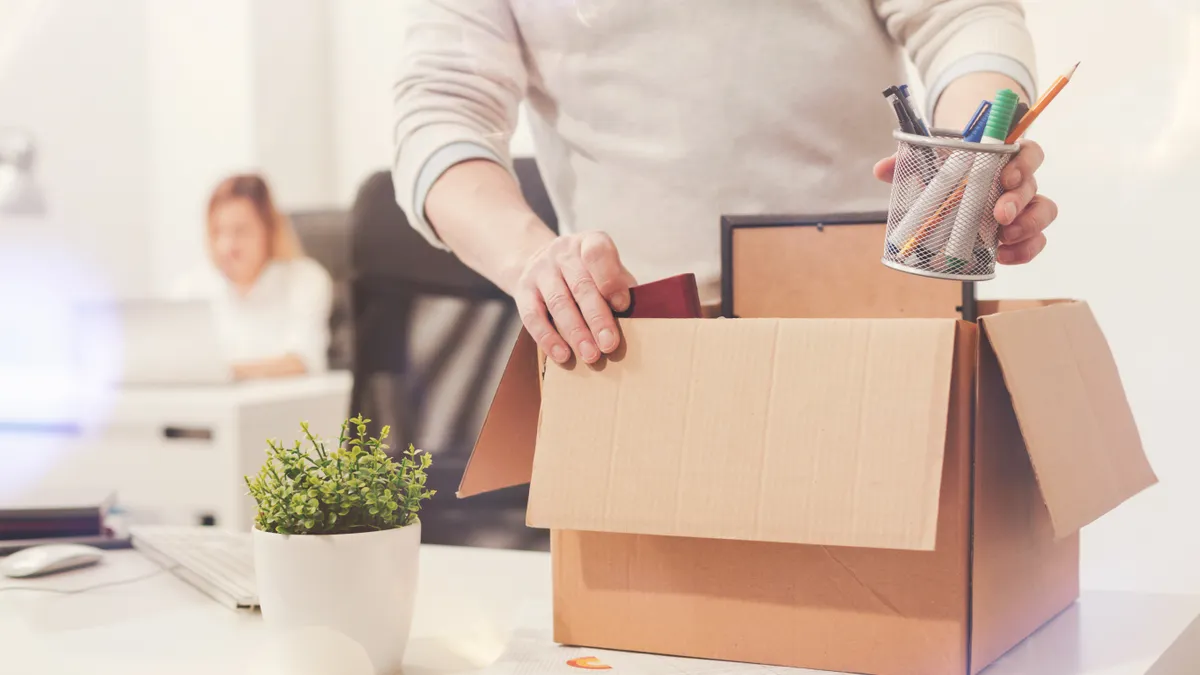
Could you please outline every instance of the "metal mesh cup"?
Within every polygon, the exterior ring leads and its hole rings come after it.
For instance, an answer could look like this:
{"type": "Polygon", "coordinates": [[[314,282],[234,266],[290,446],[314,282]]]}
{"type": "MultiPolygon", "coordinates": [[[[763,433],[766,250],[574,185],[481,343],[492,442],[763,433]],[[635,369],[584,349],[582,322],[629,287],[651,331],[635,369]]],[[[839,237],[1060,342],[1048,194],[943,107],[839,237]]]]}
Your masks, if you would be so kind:
{"type": "Polygon", "coordinates": [[[999,225],[993,215],[996,202],[1004,191],[1000,183],[1001,170],[1019,150],[1019,145],[986,145],[964,142],[957,137],[943,136],[925,137],[894,131],[899,146],[890,203],[883,264],[894,269],[923,276],[962,281],[978,281],[994,278],[999,225]]]}

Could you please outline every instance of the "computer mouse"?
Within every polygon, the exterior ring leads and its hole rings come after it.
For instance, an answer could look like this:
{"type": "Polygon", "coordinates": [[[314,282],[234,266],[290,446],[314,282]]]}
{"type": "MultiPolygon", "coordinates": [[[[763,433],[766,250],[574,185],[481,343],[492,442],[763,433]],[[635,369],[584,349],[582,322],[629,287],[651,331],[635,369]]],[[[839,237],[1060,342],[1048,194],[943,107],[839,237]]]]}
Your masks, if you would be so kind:
{"type": "Polygon", "coordinates": [[[76,544],[51,544],[26,548],[0,560],[0,573],[11,578],[21,578],[39,576],[87,566],[98,563],[104,555],[103,551],[94,547],[76,544]]]}

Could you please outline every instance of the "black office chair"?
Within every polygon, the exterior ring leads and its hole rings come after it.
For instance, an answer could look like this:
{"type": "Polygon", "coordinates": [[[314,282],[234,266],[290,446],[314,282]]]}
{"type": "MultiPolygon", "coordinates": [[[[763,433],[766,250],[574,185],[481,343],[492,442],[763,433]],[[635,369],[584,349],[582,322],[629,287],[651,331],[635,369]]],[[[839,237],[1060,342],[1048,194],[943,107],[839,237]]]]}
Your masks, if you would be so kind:
{"type": "MultiPolygon", "coordinates": [[[[351,414],[361,413],[372,420],[373,433],[386,424],[392,427],[393,452],[411,443],[434,454],[428,483],[439,493],[422,511],[423,540],[432,543],[532,549],[548,549],[548,534],[524,527],[527,488],[515,488],[460,501],[454,495],[520,325],[514,305],[504,293],[448,253],[434,248],[412,228],[396,203],[390,174],[381,171],[368,178],[358,193],[350,217],[353,268],[352,301],[355,331],[355,362],[351,414]]],[[[517,159],[516,170],[527,200],[544,221],[556,230],[558,223],[532,159],[517,159]]]]}
{"type": "Polygon", "coordinates": [[[351,287],[352,269],[350,251],[350,235],[347,222],[348,213],[342,209],[297,210],[288,214],[306,254],[323,266],[330,275],[333,283],[333,297],[329,320],[330,334],[330,343],[327,354],[329,369],[348,370],[352,368],[354,343],[351,304],[351,287]]]}

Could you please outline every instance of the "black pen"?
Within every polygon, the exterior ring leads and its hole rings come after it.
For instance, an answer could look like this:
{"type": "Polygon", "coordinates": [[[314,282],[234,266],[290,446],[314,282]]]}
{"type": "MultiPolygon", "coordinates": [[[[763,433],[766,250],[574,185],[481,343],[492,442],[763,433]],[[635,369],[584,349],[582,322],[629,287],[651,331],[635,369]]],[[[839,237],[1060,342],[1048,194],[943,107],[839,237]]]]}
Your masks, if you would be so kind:
{"type": "Polygon", "coordinates": [[[1024,102],[1018,104],[1015,110],[1012,122],[1007,133],[1010,135],[1020,121],[1029,111],[1029,106],[1024,102]]]}
{"type": "Polygon", "coordinates": [[[892,104],[899,123],[900,128],[904,133],[913,134],[920,134],[913,121],[909,116],[907,110],[900,99],[898,89],[893,86],[884,91],[883,94],[892,104]]]}
{"type": "Polygon", "coordinates": [[[898,91],[899,97],[912,121],[917,133],[924,136],[931,136],[930,132],[924,121],[916,111],[911,102],[908,91],[908,84],[898,86],[898,91]]]}

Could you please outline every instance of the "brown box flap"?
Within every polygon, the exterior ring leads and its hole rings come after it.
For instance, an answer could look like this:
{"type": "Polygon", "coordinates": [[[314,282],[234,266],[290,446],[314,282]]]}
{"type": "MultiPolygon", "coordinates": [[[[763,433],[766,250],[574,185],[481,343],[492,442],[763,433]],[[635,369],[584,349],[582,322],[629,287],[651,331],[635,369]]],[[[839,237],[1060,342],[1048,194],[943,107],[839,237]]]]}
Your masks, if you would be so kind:
{"type": "Polygon", "coordinates": [[[983,317],[994,314],[1050,306],[1056,304],[1077,302],[1072,299],[979,299],[976,304],[976,312],[978,317],[983,317]]]}
{"type": "Polygon", "coordinates": [[[543,382],[544,399],[528,511],[528,523],[534,527],[851,546],[930,550],[934,548],[956,327],[954,320],[817,320],[795,319],[687,320],[623,319],[624,348],[598,367],[548,368],[543,382]]]}
{"type": "Polygon", "coordinates": [[[531,475],[540,405],[539,356],[536,343],[526,331],[521,330],[509,358],[473,451],[461,480],[457,495],[461,498],[528,483],[531,475]]]}
{"type": "Polygon", "coordinates": [[[1068,536],[1157,481],[1147,460],[1110,348],[1087,303],[1074,302],[987,316],[981,319],[985,334],[995,353],[1057,537],[1068,536]]]}

